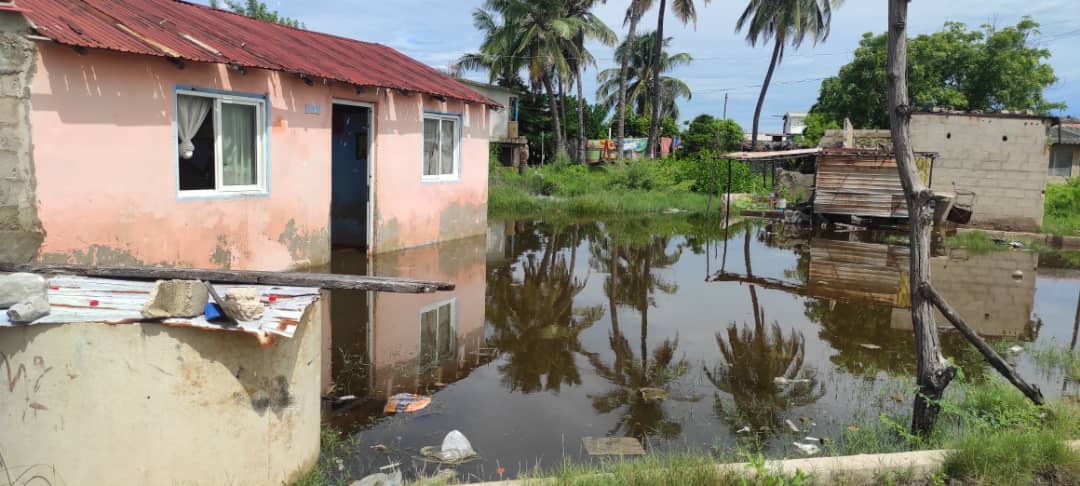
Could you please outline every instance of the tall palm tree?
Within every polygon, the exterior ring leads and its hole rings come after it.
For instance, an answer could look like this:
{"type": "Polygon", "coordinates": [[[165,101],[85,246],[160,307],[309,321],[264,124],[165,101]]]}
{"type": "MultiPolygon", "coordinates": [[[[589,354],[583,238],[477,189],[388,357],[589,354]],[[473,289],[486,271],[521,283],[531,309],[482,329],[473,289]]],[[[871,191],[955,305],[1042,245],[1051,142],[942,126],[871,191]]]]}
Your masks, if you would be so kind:
{"type": "Polygon", "coordinates": [[[473,11],[473,24],[476,29],[484,34],[484,40],[479,51],[465,54],[454,64],[453,69],[459,73],[465,71],[486,71],[489,75],[489,83],[507,86],[524,85],[520,73],[524,63],[521,58],[513,55],[516,47],[511,36],[504,34],[515,30],[513,23],[514,19],[503,18],[498,12],[488,8],[478,8],[473,11]]]}
{"type": "MultiPolygon", "coordinates": [[[[627,88],[630,57],[620,58],[619,85],[619,93],[616,108],[616,114],[618,118],[617,139],[617,159],[623,159],[623,147],[625,139],[625,110],[627,99],[627,88]]],[[[628,25],[628,32],[624,41],[624,45],[634,45],[637,27],[639,22],[646,11],[652,8],[654,0],[631,0],[624,19],[624,25],[628,25]]]]}
{"type": "Polygon", "coordinates": [[[552,114],[552,129],[555,139],[556,153],[566,153],[565,140],[563,136],[565,116],[559,109],[560,98],[556,96],[555,83],[559,83],[561,93],[562,81],[567,80],[571,73],[569,53],[576,52],[574,40],[576,33],[590,28],[582,18],[570,15],[566,0],[487,0],[481,10],[485,13],[474,12],[474,22],[485,34],[485,39],[480,48],[480,52],[463,57],[458,64],[464,68],[492,68],[502,76],[525,69],[534,89],[541,87],[547,94],[549,107],[552,114]]]}
{"type": "Polygon", "coordinates": [[[617,36],[605,23],[592,13],[593,7],[600,2],[605,4],[606,0],[569,0],[569,15],[581,19],[581,28],[575,33],[574,40],[575,51],[571,57],[577,92],[578,139],[577,156],[578,161],[584,162],[586,154],[586,147],[587,143],[585,138],[583,81],[582,72],[585,65],[596,65],[595,59],[587,49],[585,45],[586,40],[595,40],[606,46],[614,46],[617,42],[617,36]]]}
{"type": "Polygon", "coordinates": [[[829,34],[833,7],[839,6],[843,0],[750,0],[746,8],[736,23],[736,32],[747,29],[746,39],[754,47],[759,41],[764,44],[772,40],[774,44],[771,60],[756,106],[752,131],[752,145],[756,148],[760,116],[767,91],[776,67],[782,60],[786,42],[796,49],[808,38],[816,45],[820,41],[826,40],[829,34]]]}
{"type": "MultiPolygon", "coordinates": [[[[669,54],[666,50],[661,52],[661,57],[658,63],[653,61],[654,49],[657,37],[655,32],[636,37],[632,43],[624,42],[616,51],[616,58],[627,63],[626,89],[624,94],[621,68],[603,70],[598,77],[599,84],[597,94],[598,102],[610,109],[614,107],[617,112],[621,97],[625,107],[633,107],[633,111],[639,115],[645,116],[652,112],[653,96],[652,83],[654,67],[659,66],[660,73],[665,73],[677,67],[687,65],[692,62],[692,57],[686,53],[669,54]]],[[[690,99],[692,94],[688,85],[680,79],[662,75],[660,79],[661,93],[661,118],[668,116],[677,117],[679,113],[677,103],[678,98],[690,99]]],[[[664,40],[665,49],[670,46],[671,38],[664,40]]]]}
{"type": "MultiPolygon", "coordinates": [[[[656,157],[658,150],[658,136],[660,121],[661,87],[659,70],[653,70],[653,86],[658,88],[653,93],[652,117],[647,147],[650,157],[656,157]]],[[[696,25],[697,17],[696,0],[671,0],[672,12],[683,25],[692,22],[696,25]]],[[[657,27],[657,38],[663,39],[665,13],[668,0],[660,0],[657,27]]],[[[655,59],[660,59],[662,46],[660,42],[655,47],[655,59]]],[[[701,0],[703,6],[709,4],[711,0],[701,0]]]]}

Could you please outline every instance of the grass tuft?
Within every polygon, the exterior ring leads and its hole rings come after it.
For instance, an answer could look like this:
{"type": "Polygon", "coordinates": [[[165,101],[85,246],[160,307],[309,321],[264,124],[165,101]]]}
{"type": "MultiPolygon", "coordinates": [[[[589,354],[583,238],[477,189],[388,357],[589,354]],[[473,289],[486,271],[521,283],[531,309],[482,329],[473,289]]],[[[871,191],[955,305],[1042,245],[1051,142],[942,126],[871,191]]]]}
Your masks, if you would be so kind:
{"type": "Polygon", "coordinates": [[[1080,479],[1080,456],[1068,446],[1058,431],[1045,429],[1003,429],[999,430],[983,430],[965,435],[953,451],[948,454],[942,469],[948,477],[961,480],[971,484],[1000,485],[1026,485],[1044,482],[1050,484],[1076,484],[1080,479]]]}
{"type": "Polygon", "coordinates": [[[1032,360],[1044,371],[1050,372],[1057,371],[1061,373],[1066,377],[1075,382],[1080,382],[1080,351],[1073,351],[1063,348],[1051,346],[1034,349],[1031,353],[1032,360]]]}

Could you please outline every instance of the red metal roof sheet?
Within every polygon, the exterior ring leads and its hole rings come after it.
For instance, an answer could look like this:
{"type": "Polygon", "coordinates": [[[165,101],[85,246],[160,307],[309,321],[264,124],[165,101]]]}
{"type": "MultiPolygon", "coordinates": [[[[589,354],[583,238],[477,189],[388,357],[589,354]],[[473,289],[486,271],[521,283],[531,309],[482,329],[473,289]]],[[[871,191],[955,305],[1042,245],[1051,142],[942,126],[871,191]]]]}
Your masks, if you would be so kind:
{"type": "Polygon", "coordinates": [[[21,0],[19,5],[40,34],[63,44],[203,62],[221,63],[321,77],[356,85],[412,91],[494,106],[498,104],[447,75],[386,46],[274,24],[219,10],[178,0],[21,0]]]}

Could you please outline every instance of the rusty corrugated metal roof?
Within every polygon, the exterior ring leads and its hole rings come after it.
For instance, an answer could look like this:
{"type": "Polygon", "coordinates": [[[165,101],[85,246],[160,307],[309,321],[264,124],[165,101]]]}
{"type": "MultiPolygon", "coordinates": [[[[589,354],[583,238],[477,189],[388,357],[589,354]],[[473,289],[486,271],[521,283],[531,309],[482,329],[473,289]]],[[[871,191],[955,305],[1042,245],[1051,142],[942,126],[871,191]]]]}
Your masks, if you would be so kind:
{"type": "MultiPolygon", "coordinates": [[[[306,309],[320,297],[319,289],[290,287],[250,286],[258,289],[265,307],[264,316],[260,320],[239,322],[236,326],[226,326],[206,321],[205,317],[189,318],[173,318],[157,321],[145,319],[141,314],[141,310],[154,286],[154,282],[80,277],[74,276],[50,276],[48,297],[51,313],[29,324],[15,324],[10,322],[5,312],[0,312],[0,327],[17,327],[26,325],[99,323],[106,324],[125,324],[155,322],[168,326],[187,327],[216,331],[242,332],[256,336],[262,346],[272,344],[274,336],[293,337],[306,309]]],[[[215,290],[223,296],[229,286],[215,285],[215,290]]]]}
{"type": "Polygon", "coordinates": [[[359,41],[275,24],[179,0],[23,0],[18,3],[39,34],[62,44],[202,62],[230,64],[243,67],[280,71],[324,78],[360,86],[368,86],[417,92],[494,106],[499,105],[449,76],[384,45],[359,41]]]}

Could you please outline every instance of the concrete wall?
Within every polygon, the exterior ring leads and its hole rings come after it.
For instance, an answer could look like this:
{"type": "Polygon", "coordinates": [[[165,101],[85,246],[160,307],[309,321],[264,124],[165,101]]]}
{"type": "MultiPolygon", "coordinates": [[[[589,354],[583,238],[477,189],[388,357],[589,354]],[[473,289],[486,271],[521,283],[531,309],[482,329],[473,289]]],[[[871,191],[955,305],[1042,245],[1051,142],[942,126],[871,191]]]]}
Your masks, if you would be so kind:
{"type": "Polygon", "coordinates": [[[511,109],[510,98],[518,96],[505,89],[483,85],[482,83],[476,83],[468,82],[468,86],[492,100],[500,104],[503,108],[491,113],[489,136],[491,140],[499,140],[508,138],[508,124],[511,109]]]}
{"type": "Polygon", "coordinates": [[[17,262],[28,262],[34,258],[43,238],[44,234],[37,212],[36,185],[31,149],[30,108],[30,84],[35,74],[35,45],[20,35],[28,27],[22,17],[13,13],[0,11],[0,261],[17,262]]]}
{"type": "Polygon", "coordinates": [[[484,233],[486,221],[488,139],[487,107],[372,89],[357,95],[355,88],[319,82],[309,87],[294,75],[252,69],[243,74],[217,64],[188,63],[182,70],[160,58],[94,50],[80,56],[69,47],[39,42],[36,70],[31,89],[34,164],[37,180],[38,213],[47,236],[36,254],[41,261],[92,264],[153,265],[272,270],[325,264],[329,258],[332,103],[336,99],[374,103],[376,116],[375,164],[374,251],[388,251],[484,233]],[[174,90],[179,85],[267,95],[269,102],[269,194],[226,198],[183,199],[177,196],[174,90]],[[460,181],[421,183],[422,112],[426,110],[458,114],[462,120],[462,167],[460,181]],[[318,113],[307,114],[308,105],[319,107],[318,113]]]}
{"type": "Polygon", "coordinates": [[[918,113],[913,116],[911,125],[913,146],[916,151],[935,152],[939,154],[933,169],[933,188],[942,191],[956,189],[974,191],[977,197],[972,224],[1005,230],[1036,230],[1041,226],[1043,218],[1044,192],[1048,177],[1049,146],[1048,141],[1048,121],[1032,117],[990,117],[977,115],[918,113]]]}
{"type": "Polygon", "coordinates": [[[10,378],[0,390],[0,449],[10,477],[41,475],[48,484],[133,484],[150,485],[207,484],[254,485],[287,484],[314,465],[319,453],[320,424],[319,303],[310,306],[293,339],[278,338],[272,347],[262,348],[252,335],[145,324],[113,325],[43,325],[0,329],[0,365],[10,378]]]}

